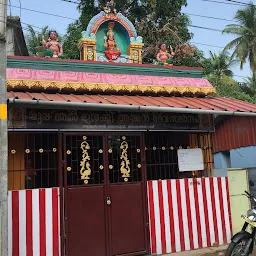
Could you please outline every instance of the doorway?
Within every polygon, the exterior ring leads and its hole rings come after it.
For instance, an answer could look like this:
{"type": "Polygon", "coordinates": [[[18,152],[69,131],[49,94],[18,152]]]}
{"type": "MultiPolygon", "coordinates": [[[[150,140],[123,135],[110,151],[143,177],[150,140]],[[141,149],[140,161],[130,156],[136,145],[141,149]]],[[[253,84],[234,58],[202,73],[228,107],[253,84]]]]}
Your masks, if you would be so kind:
{"type": "Polygon", "coordinates": [[[144,143],[142,134],[128,134],[124,135],[114,134],[96,134],[80,133],[78,134],[64,134],[64,193],[66,248],[66,252],[68,256],[93,255],[101,256],[128,255],[142,255],[148,253],[148,232],[147,217],[146,194],[145,159],[144,143]]]}

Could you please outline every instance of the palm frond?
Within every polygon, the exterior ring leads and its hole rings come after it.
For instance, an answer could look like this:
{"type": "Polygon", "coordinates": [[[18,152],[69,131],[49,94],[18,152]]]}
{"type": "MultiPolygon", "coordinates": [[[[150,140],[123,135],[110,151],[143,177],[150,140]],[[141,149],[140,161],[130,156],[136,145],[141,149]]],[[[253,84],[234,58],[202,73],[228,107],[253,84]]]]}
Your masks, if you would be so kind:
{"type": "Polygon", "coordinates": [[[238,10],[234,18],[237,22],[237,24],[231,24],[227,25],[223,32],[223,33],[230,34],[238,36],[226,45],[225,50],[234,49],[230,59],[238,59],[240,62],[240,68],[242,69],[246,61],[249,61],[250,65],[252,71],[256,71],[256,6],[251,3],[245,8],[238,10]]]}

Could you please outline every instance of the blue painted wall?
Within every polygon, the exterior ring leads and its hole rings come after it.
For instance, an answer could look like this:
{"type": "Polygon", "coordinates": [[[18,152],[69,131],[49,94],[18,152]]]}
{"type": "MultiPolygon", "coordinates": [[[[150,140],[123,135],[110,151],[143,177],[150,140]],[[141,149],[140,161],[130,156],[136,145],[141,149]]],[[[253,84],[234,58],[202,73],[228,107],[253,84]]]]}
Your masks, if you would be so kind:
{"type": "Polygon", "coordinates": [[[219,169],[224,168],[255,168],[256,166],[256,146],[252,146],[250,147],[246,147],[218,153],[214,154],[214,162],[215,168],[219,169]]]}
{"type": "Polygon", "coordinates": [[[250,147],[246,147],[233,150],[230,151],[230,154],[231,168],[252,168],[256,167],[256,146],[252,146],[250,147]]]}
{"type": "Polygon", "coordinates": [[[214,154],[214,165],[215,169],[214,172],[214,176],[218,177],[227,175],[227,168],[244,168],[248,169],[253,170],[253,173],[256,169],[256,146],[252,146],[250,147],[245,147],[232,150],[223,152],[219,152],[214,154]]]}
{"type": "Polygon", "coordinates": [[[225,151],[227,152],[221,152],[214,154],[214,162],[215,168],[230,168],[231,163],[230,162],[230,155],[229,151],[225,151]]]}

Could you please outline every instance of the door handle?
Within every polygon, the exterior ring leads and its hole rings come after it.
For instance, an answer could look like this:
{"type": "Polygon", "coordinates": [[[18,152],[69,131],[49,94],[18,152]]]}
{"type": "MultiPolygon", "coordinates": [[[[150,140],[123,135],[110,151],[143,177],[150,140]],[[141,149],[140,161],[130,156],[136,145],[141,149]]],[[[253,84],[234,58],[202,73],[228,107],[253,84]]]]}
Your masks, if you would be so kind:
{"type": "Polygon", "coordinates": [[[111,205],[111,201],[110,197],[107,197],[106,203],[107,205],[111,205]]]}

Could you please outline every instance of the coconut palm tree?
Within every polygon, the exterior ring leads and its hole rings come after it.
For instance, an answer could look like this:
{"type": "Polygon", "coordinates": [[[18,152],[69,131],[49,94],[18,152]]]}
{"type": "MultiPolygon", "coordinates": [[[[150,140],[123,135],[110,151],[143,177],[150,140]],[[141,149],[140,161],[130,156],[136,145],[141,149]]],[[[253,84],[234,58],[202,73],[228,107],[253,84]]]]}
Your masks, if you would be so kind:
{"type": "Polygon", "coordinates": [[[28,34],[25,36],[28,49],[30,55],[37,56],[43,56],[44,54],[44,49],[41,43],[42,39],[42,35],[44,35],[45,38],[48,38],[48,26],[43,27],[40,33],[36,32],[32,26],[30,25],[27,26],[28,34]]]}
{"type": "Polygon", "coordinates": [[[256,7],[252,2],[244,9],[238,10],[234,18],[237,24],[233,24],[227,25],[223,32],[223,33],[235,35],[237,37],[231,41],[225,48],[226,50],[231,49],[235,49],[231,57],[240,60],[240,68],[242,69],[245,62],[249,60],[251,70],[254,72],[256,71],[256,7]]]}
{"type": "Polygon", "coordinates": [[[225,50],[221,52],[220,51],[219,55],[210,51],[210,58],[205,60],[205,66],[204,64],[205,69],[205,73],[206,75],[215,76],[218,78],[220,78],[224,76],[232,77],[233,75],[233,73],[230,68],[231,68],[235,61],[232,60],[225,50]]]}
{"type": "Polygon", "coordinates": [[[255,95],[256,93],[256,72],[253,72],[251,76],[252,77],[248,77],[245,79],[245,83],[246,85],[249,89],[252,95],[255,95]]]}

